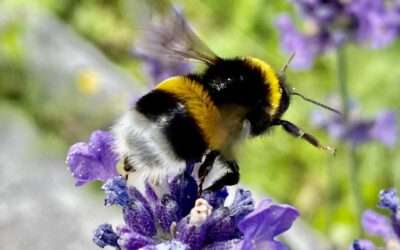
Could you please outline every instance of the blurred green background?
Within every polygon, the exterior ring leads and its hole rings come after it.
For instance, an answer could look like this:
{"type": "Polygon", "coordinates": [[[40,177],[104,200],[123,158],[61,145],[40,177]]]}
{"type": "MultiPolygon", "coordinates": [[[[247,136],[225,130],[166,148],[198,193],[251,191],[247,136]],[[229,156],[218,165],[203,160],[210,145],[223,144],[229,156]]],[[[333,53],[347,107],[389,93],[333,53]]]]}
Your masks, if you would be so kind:
{"type": "MultiPolygon", "coordinates": [[[[54,151],[62,161],[70,144],[79,141],[86,141],[91,131],[98,129],[108,129],[116,118],[128,107],[128,103],[145,92],[149,85],[148,78],[143,71],[140,60],[132,57],[130,53],[137,31],[132,0],[36,0],[1,0],[0,8],[0,109],[19,113],[30,122],[42,139],[38,143],[47,150],[54,151]]],[[[316,107],[295,98],[285,117],[319,138],[323,143],[336,146],[339,151],[335,157],[311,147],[302,141],[295,139],[278,129],[260,138],[250,140],[237,150],[243,184],[260,193],[273,197],[280,202],[292,204],[300,210],[302,218],[330,241],[340,246],[346,246],[353,239],[360,236],[360,225],[354,198],[350,191],[349,162],[349,147],[330,137],[323,131],[312,126],[309,115],[316,107]]],[[[246,0],[215,1],[211,0],[193,1],[172,1],[183,8],[185,15],[206,43],[219,55],[226,57],[249,55],[265,59],[278,70],[289,57],[280,51],[278,33],[274,25],[275,18],[284,11],[298,17],[292,4],[288,1],[246,0]]],[[[399,68],[400,43],[396,42],[383,50],[370,50],[350,45],[347,51],[348,57],[350,94],[362,107],[362,117],[368,118],[384,108],[394,110],[399,114],[400,103],[399,99],[400,73],[399,68]]],[[[365,208],[375,208],[379,189],[391,186],[400,187],[400,147],[389,149],[373,141],[358,148],[359,166],[359,184],[365,208]]],[[[287,78],[289,83],[303,94],[318,100],[324,100],[327,96],[337,92],[335,57],[333,53],[319,57],[314,67],[310,70],[298,72],[289,69],[287,78]]],[[[9,118],[9,113],[2,111],[1,124],[9,118]]],[[[70,179],[65,167],[59,170],[70,179]]],[[[38,165],[29,169],[32,173],[42,166],[38,165]]]]}

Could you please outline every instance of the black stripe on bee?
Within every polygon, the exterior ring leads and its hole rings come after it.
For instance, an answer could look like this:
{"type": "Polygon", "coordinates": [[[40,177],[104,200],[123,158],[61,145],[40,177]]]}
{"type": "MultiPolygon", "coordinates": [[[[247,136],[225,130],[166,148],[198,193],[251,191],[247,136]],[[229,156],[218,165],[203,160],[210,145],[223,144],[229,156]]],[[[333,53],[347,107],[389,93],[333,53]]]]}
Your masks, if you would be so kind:
{"type": "Polygon", "coordinates": [[[183,160],[199,162],[208,147],[205,140],[202,132],[193,117],[187,111],[182,102],[174,95],[165,91],[156,89],[141,98],[136,104],[136,109],[150,120],[159,124],[162,129],[162,131],[177,157],[183,160]]]}

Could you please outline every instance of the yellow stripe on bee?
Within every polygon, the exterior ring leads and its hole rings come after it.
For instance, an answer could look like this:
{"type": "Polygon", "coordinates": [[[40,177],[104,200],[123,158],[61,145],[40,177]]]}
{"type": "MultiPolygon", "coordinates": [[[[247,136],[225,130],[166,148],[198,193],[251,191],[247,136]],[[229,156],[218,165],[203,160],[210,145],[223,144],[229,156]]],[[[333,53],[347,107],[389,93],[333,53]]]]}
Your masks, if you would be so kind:
{"type": "Polygon", "coordinates": [[[268,82],[269,86],[269,95],[267,98],[268,103],[270,103],[271,108],[268,113],[272,116],[276,113],[279,107],[282,95],[282,90],[279,83],[279,80],[275,72],[271,66],[263,61],[259,59],[251,57],[247,57],[246,59],[251,64],[256,66],[260,68],[268,82]]]}
{"type": "Polygon", "coordinates": [[[221,149],[228,135],[228,134],[222,125],[220,112],[215,105],[206,91],[200,83],[182,76],[175,76],[177,77],[172,77],[160,83],[156,88],[157,89],[173,94],[176,98],[184,104],[189,113],[196,122],[203,134],[204,138],[210,149],[221,149]]]}

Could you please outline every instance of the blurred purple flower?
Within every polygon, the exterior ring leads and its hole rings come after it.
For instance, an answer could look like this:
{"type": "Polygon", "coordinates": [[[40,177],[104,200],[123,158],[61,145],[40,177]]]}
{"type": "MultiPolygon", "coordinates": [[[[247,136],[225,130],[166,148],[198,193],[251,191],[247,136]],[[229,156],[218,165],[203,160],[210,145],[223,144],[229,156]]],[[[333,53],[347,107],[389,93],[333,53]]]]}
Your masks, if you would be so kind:
{"type": "Polygon", "coordinates": [[[371,241],[367,240],[355,240],[352,245],[349,249],[350,250],[376,250],[376,249],[374,245],[371,241]]]}
{"type": "Polygon", "coordinates": [[[395,214],[399,207],[399,200],[396,189],[392,188],[388,188],[390,189],[381,190],[379,194],[379,201],[378,206],[382,208],[388,209],[392,211],[395,214]]]}
{"type": "Polygon", "coordinates": [[[394,112],[385,110],[378,113],[374,119],[365,119],[359,118],[356,114],[355,106],[351,106],[349,121],[346,124],[341,117],[334,114],[332,115],[328,115],[324,112],[318,111],[313,111],[311,118],[312,121],[315,126],[326,129],[329,135],[333,137],[350,143],[354,147],[375,140],[388,147],[393,147],[396,143],[398,135],[396,117],[394,112]]]}
{"type": "Polygon", "coordinates": [[[150,86],[154,86],[166,79],[172,76],[179,75],[184,75],[189,74],[192,68],[189,62],[180,60],[181,61],[173,60],[169,59],[162,56],[163,55],[157,56],[153,54],[146,53],[146,51],[142,51],[138,48],[135,48],[132,53],[134,57],[135,57],[142,61],[143,70],[147,73],[151,80],[150,86]]]}
{"type": "Polygon", "coordinates": [[[379,113],[375,119],[374,124],[370,131],[371,138],[378,140],[385,145],[392,147],[395,145],[397,139],[398,133],[397,127],[396,116],[394,112],[386,111],[384,112],[379,113]]]}
{"type": "Polygon", "coordinates": [[[362,218],[362,225],[365,231],[370,235],[378,236],[386,240],[388,240],[395,237],[393,230],[390,223],[390,220],[384,216],[377,213],[371,210],[367,210],[363,213],[362,218]]]}
{"type": "Polygon", "coordinates": [[[107,179],[118,175],[116,168],[116,165],[118,161],[118,155],[112,150],[113,146],[113,138],[111,133],[103,131],[94,131],[91,136],[88,143],[80,142],[75,144],[70,147],[67,157],[66,162],[75,180],[75,184],[79,186],[95,180],[107,181],[107,179]]]}
{"type": "Polygon", "coordinates": [[[293,59],[291,66],[295,69],[305,69],[311,67],[313,63],[314,58],[317,54],[318,50],[318,45],[314,44],[315,40],[308,36],[299,32],[294,25],[290,17],[286,15],[282,15],[277,19],[276,24],[278,28],[281,32],[281,45],[282,49],[289,53],[296,52],[296,56],[293,59]]]}
{"type": "MultiPolygon", "coordinates": [[[[400,220],[399,215],[400,213],[398,208],[399,200],[396,190],[392,188],[383,190],[379,193],[379,207],[387,209],[391,211],[391,216],[388,218],[371,210],[367,210],[363,213],[362,220],[362,225],[364,229],[369,235],[381,237],[384,241],[385,245],[385,249],[400,249],[400,243],[399,239],[400,235],[400,220]]],[[[350,248],[352,250],[371,250],[376,249],[373,243],[367,240],[356,240],[350,248]]]]}
{"type": "Polygon", "coordinates": [[[280,32],[281,40],[281,45],[284,51],[291,53],[296,52],[301,59],[298,59],[297,63],[291,66],[296,69],[303,69],[312,66],[315,56],[333,48],[340,46],[346,42],[351,41],[374,48],[380,48],[388,45],[400,36],[400,14],[398,1],[387,5],[383,0],[363,0],[343,1],[335,0],[331,1],[315,0],[311,1],[307,0],[292,0],[299,9],[305,25],[304,32],[297,31],[289,18],[285,16],[278,18],[277,26],[280,32]]]}

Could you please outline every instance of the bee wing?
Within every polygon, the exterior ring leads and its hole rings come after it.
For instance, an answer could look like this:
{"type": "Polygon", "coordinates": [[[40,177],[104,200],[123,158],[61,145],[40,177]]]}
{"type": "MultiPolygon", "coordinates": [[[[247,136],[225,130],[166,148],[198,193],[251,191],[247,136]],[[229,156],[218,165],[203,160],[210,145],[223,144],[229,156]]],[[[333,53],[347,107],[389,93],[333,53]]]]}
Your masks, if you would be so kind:
{"type": "Polygon", "coordinates": [[[148,55],[153,55],[157,57],[165,57],[168,59],[178,60],[185,59],[191,59],[203,62],[209,64],[215,63],[219,58],[211,49],[209,49],[193,30],[187,22],[182,14],[176,9],[166,0],[148,0],[144,1],[139,1],[138,5],[146,5],[139,9],[145,10],[138,16],[140,19],[139,24],[145,26],[143,35],[136,44],[137,50],[148,55]]]}

